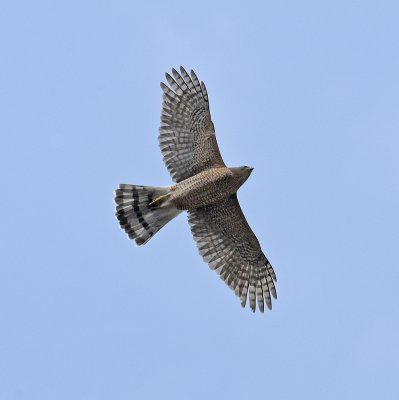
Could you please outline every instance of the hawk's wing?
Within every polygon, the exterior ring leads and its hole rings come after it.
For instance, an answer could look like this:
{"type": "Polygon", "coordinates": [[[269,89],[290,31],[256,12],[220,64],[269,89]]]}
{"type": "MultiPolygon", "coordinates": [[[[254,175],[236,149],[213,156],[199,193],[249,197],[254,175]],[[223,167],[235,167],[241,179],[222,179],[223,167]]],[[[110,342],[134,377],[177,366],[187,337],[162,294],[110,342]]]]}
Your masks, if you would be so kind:
{"type": "Polygon", "coordinates": [[[203,82],[200,83],[193,70],[190,77],[184,68],[180,66],[181,76],[174,68],[172,71],[174,78],[166,73],[166,78],[171,88],[161,82],[161,87],[164,93],[159,136],[160,147],[162,152],[164,161],[174,181],[179,182],[202,171],[214,167],[225,166],[219,151],[215,135],[214,125],[211,120],[207,91],[203,82]]]}
{"type": "Polygon", "coordinates": [[[236,193],[224,202],[189,211],[189,221],[193,235],[200,253],[211,268],[217,271],[220,276],[240,298],[242,306],[245,307],[248,291],[251,310],[255,311],[257,298],[259,309],[264,312],[264,301],[270,309],[272,308],[271,297],[277,298],[274,282],[276,278],[273,268],[262,251],[258,241],[247,222],[239,204],[236,193]]]}

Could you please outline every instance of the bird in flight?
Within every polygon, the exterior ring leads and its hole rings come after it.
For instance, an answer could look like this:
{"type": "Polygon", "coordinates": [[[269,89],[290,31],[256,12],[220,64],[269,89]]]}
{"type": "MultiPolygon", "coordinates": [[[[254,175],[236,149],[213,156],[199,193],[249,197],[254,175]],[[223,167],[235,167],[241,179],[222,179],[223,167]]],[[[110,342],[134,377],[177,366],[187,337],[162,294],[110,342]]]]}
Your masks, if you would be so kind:
{"type": "Polygon", "coordinates": [[[146,243],[166,224],[183,211],[187,211],[189,224],[200,254],[211,269],[215,270],[241,300],[241,304],[244,308],[248,297],[251,310],[255,311],[257,302],[260,311],[264,313],[264,303],[270,310],[272,306],[271,297],[277,298],[275,286],[276,276],[271,264],[263,253],[256,237],[245,218],[238,201],[236,192],[249,177],[253,169],[247,166],[228,168],[223,161],[219,150],[211,117],[207,90],[203,82],[199,81],[193,70],[189,73],[181,66],[180,73],[173,69],[171,74],[165,74],[168,85],[161,83],[163,98],[159,142],[164,161],[175,184],[167,187],[158,187],[127,184],[120,184],[115,193],[116,216],[121,226],[130,238],[139,246],[146,243]]]}

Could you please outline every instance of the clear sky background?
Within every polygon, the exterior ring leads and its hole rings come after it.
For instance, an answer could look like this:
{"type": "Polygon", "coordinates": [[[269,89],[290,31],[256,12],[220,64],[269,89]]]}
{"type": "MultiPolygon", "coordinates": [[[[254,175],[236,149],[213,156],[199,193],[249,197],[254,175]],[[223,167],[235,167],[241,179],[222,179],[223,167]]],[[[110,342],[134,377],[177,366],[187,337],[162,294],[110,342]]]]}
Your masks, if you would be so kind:
{"type": "Polygon", "coordinates": [[[0,7],[0,141],[1,184],[0,207],[0,399],[68,400],[183,399],[399,399],[399,268],[399,5],[397,1],[272,1],[243,2],[89,1],[4,1],[0,7]],[[161,102],[159,83],[165,72],[180,65],[194,69],[208,87],[211,109],[222,154],[228,166],[250,165],[256,168],[238,195],[243,209],[276,271],[278,296],[272,312],[261,314],[242,309],[237,298],[199,256],[184,213],[166,227],[144,247],[136,249],[121,230],[114,216],[113,192],[119,183],[166,185],[172,183],[159,152],[157,140],[161,102]]]}

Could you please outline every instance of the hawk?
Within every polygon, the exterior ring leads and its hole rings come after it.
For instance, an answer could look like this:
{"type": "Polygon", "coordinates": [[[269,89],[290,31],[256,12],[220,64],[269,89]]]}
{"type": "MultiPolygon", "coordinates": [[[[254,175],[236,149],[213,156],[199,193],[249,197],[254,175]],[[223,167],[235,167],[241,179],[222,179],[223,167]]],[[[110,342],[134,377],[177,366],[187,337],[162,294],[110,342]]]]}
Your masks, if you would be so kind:
{"type": "Polygon", "coordinates": [[[193,70],[189,73],[181,66],[180,73],[173,69],[171,74],[165,74],[169,86],[161,82],[163,97],[159,142],[164,161],[175,184],[167,187],[158,187],[124,184],[120,184],[115,194],[116,216],[121,226],[130,238],[139,246],[146,243],[166,224],[183,211],[188,211],[188,221],[200,254],[211,269],[215,270],[240,299],[244,308],[248,297],[251,310],[255,311],[257,302],[260,311],[264,313],[264,303],[270,310],[272,306],[271,297],[277,298],[275,286],[276,276],[270,263],[264,254],[240,207],[236,192],[249,177],[253,169],[247,166],[228,168],[223,161],[219,150],[211,117],[207,90],[203,82],[199,81],[193,70]]]}

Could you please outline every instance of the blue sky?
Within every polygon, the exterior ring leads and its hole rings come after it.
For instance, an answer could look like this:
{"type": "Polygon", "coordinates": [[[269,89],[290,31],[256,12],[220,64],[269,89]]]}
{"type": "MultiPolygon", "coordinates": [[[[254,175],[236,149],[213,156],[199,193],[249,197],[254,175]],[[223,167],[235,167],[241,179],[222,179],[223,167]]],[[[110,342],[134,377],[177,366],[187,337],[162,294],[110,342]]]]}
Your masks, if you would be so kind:
{"type": "Polygon", "coordinates": [[[0,8],[1,209],[0,242],[0,399],[202,399],[207,398],[334,399],[398,399],[399,358],[398,266],[399,220],[399,4],[395,1],[337,1],[231,2],[91,1],[3,2],[0,8]],[[251,165],[256,169],[239,193],[241,206],[276,271],[278,296],[272,312],[252,314],[202,261],[193,242],[185,215],[180,215],[144,247],[136,249],[120,229],[114,216],[113,191],[120,182],[167,186],[171,181],[160,155],[157,140],[161,102],[159,83],[165,72],[180,65],[194,69],[206,83],[221,152],[228,166],[251,165]]]}

